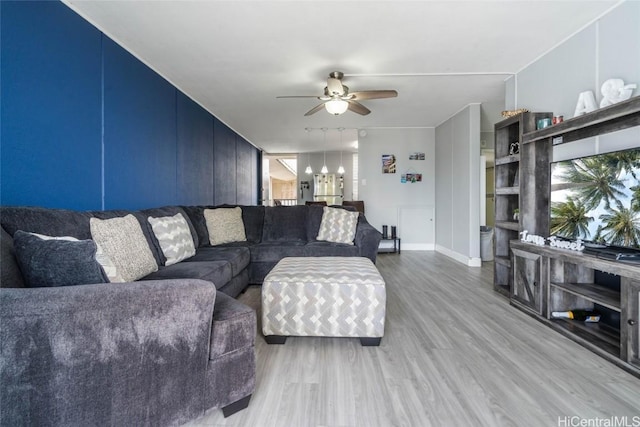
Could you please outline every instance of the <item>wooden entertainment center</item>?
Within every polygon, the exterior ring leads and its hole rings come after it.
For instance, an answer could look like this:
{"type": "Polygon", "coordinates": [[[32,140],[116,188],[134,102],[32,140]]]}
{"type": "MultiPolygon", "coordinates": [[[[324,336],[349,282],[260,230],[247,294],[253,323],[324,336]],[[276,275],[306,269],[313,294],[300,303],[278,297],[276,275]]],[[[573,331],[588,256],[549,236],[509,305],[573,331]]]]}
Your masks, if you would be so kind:
{"type": "MultiPolygon", "coordinates": [[[[640,126],[640,97],[627,100],[540,130],[535,130],[535,124],[539,118],[551,117],[551,113],[525,113],[503,120],[495,125],[495,211],[496,215],[494,245],[494,289],[509,298],[511,304],[640,378],[640,263],[619,262],[580,252],[523,242],[519,240],[519,232],[526,230],[531,234],[549,237],[550,181],[550,167],[554,146],[625,129],[640,126]],[[603,313],[601,322],[596,323],[551,319],[551,312],[595,308],[603,313]],[[519,153],[513,154],[512,143],[519,142],[519,153]],[[519,208],[519,219],[513,219],[513,211],[519,208]]],[[[640,127],[637,142],[640,147],[640,127]]]]}

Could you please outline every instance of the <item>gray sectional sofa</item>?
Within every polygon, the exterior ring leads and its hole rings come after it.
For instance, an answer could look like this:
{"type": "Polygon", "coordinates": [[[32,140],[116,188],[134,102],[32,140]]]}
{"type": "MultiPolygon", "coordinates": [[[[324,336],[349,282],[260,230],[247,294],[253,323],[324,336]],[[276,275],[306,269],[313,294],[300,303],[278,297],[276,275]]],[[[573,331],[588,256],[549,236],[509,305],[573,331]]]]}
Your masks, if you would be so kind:
{"type": "Polygon", "coordinates": [[[247,241],[211,246],[203,214],[206,206],[172,206],[138,211],[98,211],[88,212],[30,207],[1,207],[0,356],[0,425],[176,425],[198,417],[210,408],[223,408],[225,417],[247,406],[255,385],[255,360],[256,316],[254,310],[234,299],[249,284],[259,284],[278,261],[287,256],[366,256],[374,261],[381,235],[360,215],[353,245],[315,241],[322,217],[322,206],[267,207],[241,206],[247,241]],[[19,230],[51,236],[70,236],[79,239],[91,239],[90,219],[123,217],[129,214],[136,216],[159,269],[136,282],[90,284],[56,287],[25,287],[25,280],[14,255],[13,236],[19,230]],[[181,212],[187,221],[196,250],[195,256],[165,267],[166,258],[146,218],[171,216],[181,212]]]}

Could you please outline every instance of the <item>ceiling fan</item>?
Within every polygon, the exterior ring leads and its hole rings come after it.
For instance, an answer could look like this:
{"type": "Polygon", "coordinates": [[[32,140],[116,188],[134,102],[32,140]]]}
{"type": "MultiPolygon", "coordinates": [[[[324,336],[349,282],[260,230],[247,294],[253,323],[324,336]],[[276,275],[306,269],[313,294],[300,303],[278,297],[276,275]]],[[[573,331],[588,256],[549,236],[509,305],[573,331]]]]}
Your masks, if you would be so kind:
{"type": "Polygon", "coordinates": [[[393,90],[374,90],[350,92],[348,87],[342,84],[343,73],[339,71],[335,71],[330,73],[322,96],[305,95],[301,96],[279,96],[276,98],[317,98],[323,102],[307,112],[304,116],[309,116],[325,108],[330,114],[339,115],[343,113],[348,109],[361,115],[366,115],[372,112],[358,101],[365,100],[397,97],[397,91],[393,90]]]}

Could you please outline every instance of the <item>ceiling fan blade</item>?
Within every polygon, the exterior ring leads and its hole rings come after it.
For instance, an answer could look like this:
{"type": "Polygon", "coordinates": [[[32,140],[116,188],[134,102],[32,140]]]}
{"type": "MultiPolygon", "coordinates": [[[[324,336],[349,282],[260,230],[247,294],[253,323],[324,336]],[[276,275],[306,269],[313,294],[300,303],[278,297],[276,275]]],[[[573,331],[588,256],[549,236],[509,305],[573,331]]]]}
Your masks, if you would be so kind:
{"type": "Polygon", "coordinates": [[[348,103],[348,109],[352,111],[361,115],[366,115],[370,113],[371,111],[366,107],[358,102],[353,100],[349,100],[348,103]]]}
{"type": "Polygon", "coordinates": [[[350,95],[352,100],[362,100],[373,99],[390,98],[397,97],[398,94],[396,90],[371,90],[369,91],[363,91],[351,92],[350,95]]]}
{"type": "Polygon", "coordinates": [[[305,116],[309,116],[319,111],[324,108],[324,103],[321,103],[307,112],[306,114],[305,112],[305,116]]]}
{"type": "Polygon", "coordinates": [[[275,98],[314,98],[318,99],[320,97],[316,96],[310,95],[308,96],[278,96],[275,98]]]}

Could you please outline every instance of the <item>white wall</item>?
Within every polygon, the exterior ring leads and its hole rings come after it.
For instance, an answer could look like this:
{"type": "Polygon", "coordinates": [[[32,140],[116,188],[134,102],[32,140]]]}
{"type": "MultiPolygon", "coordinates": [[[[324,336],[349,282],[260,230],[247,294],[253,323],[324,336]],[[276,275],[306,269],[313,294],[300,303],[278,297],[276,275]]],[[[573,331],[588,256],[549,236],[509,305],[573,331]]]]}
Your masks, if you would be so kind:
{"type": "Polygon", "coordinates": [[[359,138],[359,154],[358,158],[360,199],[364,200],[367,220],[378,230],[382,230],[382,225],[397,226],[403,250],[429,250],[434,248],[435,240],[434,234],[435,218],[435,136],[433,128],[409,129],[367,129],[367,135],[359,138]],[[396,156],[398,171],[394,174],[383,174],[381,158],[382,154],[392,154],[396,156]],[[401,184],[400,179],[402,174],[406,172],[423,174],[423,182],[401,184]],[[427,158],[423,161],[409,159],[409,155],[414,152],[424,152],[427,158]]]}
{"type": "MultiPolygon", "coordinates": [[[[569,118],[573,116],[579,93],[585,91],[593,91],[599,104],[601,99],[600,88],[603,82],[611,78],[621,78],[627,83],[636,83],[640,87],[640,1],[627,1],[576,34],[507,81],[505,89],[505,109],[526,108],[532,111],[547,111],[569,118]]],[[[581,156],[601,153],[640,146],[640,126],[625,131],[561,145],[555,146],[553,156],[555,161],[581,156]]],[[[640,96],[640,88],[634,92],[633,96],[640,96]]]]}
{"type": "Polygon", "coordinates": [[[445,254],[469,266],[480,266],[480,183],[480,123],[481,117],[480,104],[471,104],[435,129],[436,144],[435,149],[435,156],[437,160],[435,167],[436,193],[436,250],[445,254]]]}

